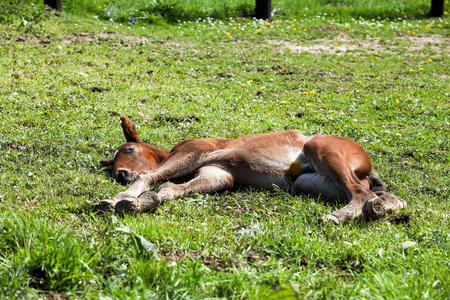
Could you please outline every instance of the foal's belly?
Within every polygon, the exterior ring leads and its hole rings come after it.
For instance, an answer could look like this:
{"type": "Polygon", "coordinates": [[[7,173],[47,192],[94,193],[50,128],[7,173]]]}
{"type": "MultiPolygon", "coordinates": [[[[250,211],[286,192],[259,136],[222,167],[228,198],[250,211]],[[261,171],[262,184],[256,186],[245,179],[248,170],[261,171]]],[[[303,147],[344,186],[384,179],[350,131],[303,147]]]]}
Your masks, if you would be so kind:
{"type": "Polygon", "coordinates": [[[275,185],[283,189],[297,177],[303,174],[302,164],[304,164],[306,159],[302,154],[303,146],[310,138],[303,135],[296,131],[287,131],[285,132],[251,135],[233,141],[228,147],[210,153],[207,161],[212,164],[218,165],[231,173],[240,185],[266,190],[273,190],[275,185]],[[296,176],[293,180],[287,176],[288,170],[296,172],[290,175],[296,176]],[[294,171],[291,166],[295,166],[294,171]]]}
{"type": "Polygon", "coordinates": [[[250,186],[257,189],[268,190],[270,191],[277,187],[283,189],[289,184],[294,182],[290,180],[290,175],[294,165],[296,171],[298,172],[297,177],[304,173],[303,164],[298,162],[299,158],[302,157],[301,150],[289,153],[285,153],[285,155],[279,155],[272,157],[259,157],[251,162],[246,161],[239,165],[235,165],[231,166],[231,172],[240,184],[246,186],[250,186]]]}

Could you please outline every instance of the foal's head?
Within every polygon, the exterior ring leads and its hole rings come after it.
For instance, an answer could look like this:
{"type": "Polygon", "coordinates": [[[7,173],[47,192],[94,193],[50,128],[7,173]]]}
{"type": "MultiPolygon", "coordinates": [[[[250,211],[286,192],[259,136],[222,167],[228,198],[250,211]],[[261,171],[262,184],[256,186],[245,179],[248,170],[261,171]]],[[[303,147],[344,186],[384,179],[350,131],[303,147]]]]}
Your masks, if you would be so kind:
{"type": "Polygon", "coordinates": [[[119,183],[124,184],[134,181],[140,172],[152,170],[163,160],[167,157],[168,152],[159,149],[149,144],[143,143],[139,137],[134,125],[127,117],[123,116],[121,118],[122,128],[127,142],[118,148],[114,157],[114,158],[102,161],[101,164],[104,166],[113,166],[113,176],[119,183]]]}

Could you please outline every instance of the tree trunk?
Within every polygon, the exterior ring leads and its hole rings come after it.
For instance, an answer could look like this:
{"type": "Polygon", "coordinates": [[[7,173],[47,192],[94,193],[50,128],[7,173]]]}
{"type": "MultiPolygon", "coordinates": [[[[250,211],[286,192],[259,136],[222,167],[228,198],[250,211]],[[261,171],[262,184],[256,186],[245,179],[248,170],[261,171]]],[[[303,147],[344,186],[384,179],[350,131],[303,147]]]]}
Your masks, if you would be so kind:
{"type": "Polygon", "coordinates": [[[271,18],[271,0],[256,0],[255,11],[255,17],[258,19],[264,19],[266,20],[271,18]]]}
{"type": "Polygon", "coordinates": [[[62,0],[44,0],[44,4],[45,4],[54,9],[58,11],[62,11],[62,0]]]}
{"type": "Polygon", "coordinates": [[[445,14],[444,13],[445,0],[431,0],[431,9],[429,15],[431,17],[441,17],[445,14]]]}

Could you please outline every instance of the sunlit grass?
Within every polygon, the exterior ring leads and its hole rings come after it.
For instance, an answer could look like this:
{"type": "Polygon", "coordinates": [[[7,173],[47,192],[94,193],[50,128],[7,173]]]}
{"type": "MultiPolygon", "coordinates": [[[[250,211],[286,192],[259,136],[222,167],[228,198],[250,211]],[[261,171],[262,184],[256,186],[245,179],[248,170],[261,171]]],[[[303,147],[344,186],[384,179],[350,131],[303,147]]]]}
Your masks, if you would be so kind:
{"type": "Polygon", "coordinates": [[[323,7],[308,1],[295,15],[285,9],[298,4],[285,1],[272,3],[279,12],[269,22],[250,18],[212,18],[200,15],[178,21],[137,19],[137,24],[128,25],[129,12],[136,8],[117,1],[116,7],[124,10],[124,19],[101,16],[106,1],[80,2],[86,14],[83,18],[66,11],[61,18],[47,13],[24,24],[22,19],[12,18],[0,24],[0,209],[0,294],[2,298],[166,298],[170,299],[237,298],[263,299],[278,288],[292,283],[292,291],[305,298],[382,299],[398,298],[445,299],[450,296],[448,254],[450,250],[449,195],[449,89],[448,14],[442,19],[424,19],[429,1],[389,3],[383,17],[380,5],[372,1],[329,1],[323,7]],[[319,225],[316,219],[342,205],[303,195],[293,195],[280,191],[272,193],[244,189],[217,195],[194,194],[163,204],[157,213],[122,218],[92,214],[92,209],[99,200],[111,197],[125,188],[112,180],[108,170],[100,168],[100,160],[114,156],[115,148],[124,142],[119,121],[120,114],[130,116],[144,141],[167,150],[182,139],[207,137],[234,138],[245,134],[297,129],[307,134],[320,133],[348,137],[362,144],[372,158],[375,168],[393,193],[406,200],[409,206],[378,221],[360,220],[344,226],[319,225]]]}

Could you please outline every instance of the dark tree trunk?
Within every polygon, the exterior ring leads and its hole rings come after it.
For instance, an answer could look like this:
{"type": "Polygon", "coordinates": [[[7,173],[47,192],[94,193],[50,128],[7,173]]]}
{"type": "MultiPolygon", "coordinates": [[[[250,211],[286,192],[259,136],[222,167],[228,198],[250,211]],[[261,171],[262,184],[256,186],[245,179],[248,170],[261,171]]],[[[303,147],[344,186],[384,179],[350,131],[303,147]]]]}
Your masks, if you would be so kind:
{"type": "Polygon", "coordinates": [[[266,20],[271,18],[271,0],[256,0],[255,11],[255,17],[258,19],[264,19],[266,20]]]}
{"type": "Polygon", "coordinates": [[[431,0],[431,8],[429,16],[432,17],[441,17],[445,14],[444,13],[445,0],[431,0]]]}
{"type": "Polygon", "coordinates": [[[58,11],[62,11],[62,0],[44,0],[44,4],[45,4],[58,11]]]}

